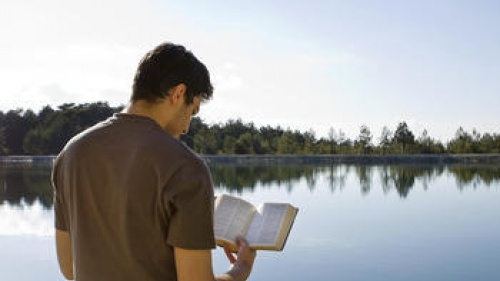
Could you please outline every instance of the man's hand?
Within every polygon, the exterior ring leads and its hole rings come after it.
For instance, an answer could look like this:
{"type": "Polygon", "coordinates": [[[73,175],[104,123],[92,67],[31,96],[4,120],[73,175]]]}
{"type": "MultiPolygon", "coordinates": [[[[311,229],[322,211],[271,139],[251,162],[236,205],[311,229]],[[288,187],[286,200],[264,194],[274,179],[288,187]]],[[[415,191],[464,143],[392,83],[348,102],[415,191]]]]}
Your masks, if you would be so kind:
{"type": "Polygon", "coordinates": [[[227,274],[233,278],[235,278],[230,280],[246,280],[248,277],[253,267],[254,262],[256,255],[256,251],[249,248],[248,242],[242,237],[238,237],[236,241],[237,245],[239,249],[235,256],[230,250],[229,246],[224,246],[224,250],[227,257],[229,261],[232,265],[231,268],[227,274]]]}
{"type": "Polygon", "coordinates": [[[225,246],[225,250],[229,260],[232,265],[227,273],[216,276],[213,275],[211,250],[190,250],[174,247],[174,251],[177,273],[177,277],[179,281],[205,280],[228,281],[243,281],[247,279],[251,272],[256,254],[255,251],[250,249],[246,240],[238,237],[237,242],[239,249],[235,257],[225,246]]]}

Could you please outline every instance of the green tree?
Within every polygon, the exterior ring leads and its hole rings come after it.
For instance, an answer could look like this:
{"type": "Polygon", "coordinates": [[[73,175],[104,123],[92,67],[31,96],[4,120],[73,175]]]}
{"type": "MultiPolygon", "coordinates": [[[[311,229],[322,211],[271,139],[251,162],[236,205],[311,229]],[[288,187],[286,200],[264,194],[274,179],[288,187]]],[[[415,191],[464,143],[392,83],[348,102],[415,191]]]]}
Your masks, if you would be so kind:
{"type": "Polygon", "coordinates": [[[223,132],[225,135],[229,135],[234,137],[237,139],[243,134],[247,132],[254,134],[256,131],[255,127],[253,123],[246,124],[240,119],[236,119],[238,120],[229,120],[224,127],[223,132]]]}
{"type": "Polygon", "coordinates": [[[419,145],[419,152],[424,153],[430,153],[431,151],[432,140],[431,139],[428,134],[428,130],[424,129],[421,135],[417,140],[417,142],[419,145]]]}
{"type": "Polygon", "coordinates": [[[25,152],[28,154],[35,155],[39,155],[44,154],[45,150],[45,141],[44,137],[43,132],[39,127],[32,129],[25,135],[23,146],[25,152]]]}
{"type": "Polygon", "coordinates": [[[479,143],[480,152],[483,153],[500,153],[500,135],[499,135],[486,133],[482,135],[480,140],[479,143]]]}
{"type": "Polygon", "coordinates": [[[371,150],[372,145],[371,143],[372,139],[372,135],[370,130],[367,125],[362,125],[360,128],[360,132],[357,140],[356,141],[356,146],[358,153],[363,154],[369,153],[371,150]]]}
{"type": "Polygon", "coordinates": [[[316,141],[317,143],[314,131],[311,128],[310,130],[304,133],[303,136],[304,141],[302,153],[305,154],[316,154],[317,152],[316,141]]]}
{"type": "Polygon", "coordinates": [[[480,151],[480,143],[481,135],[474,127],[472,134],[472,153],[479,153],[480,151]]]}
{"type": "Polygon", "coordinates": [[[379,139],[379,144],[380,152],[383,154],[385,154],[389,152],[391,144],[392,144],[392,136],[391,138],[392,133],[385,125],[382,129],[381,135],[379,139]]]}
{"type": "Polygon", "coordinates": [[[7,149],[10,154],[19,155],[25,154],[23,147],[24,138],[29,130],[35,125],[36,119],[36,115],[30,110],[24,111],[20,109],[8,111],[4,116],[1,126],[4,130],[5,145],[7,149]]]}
{"type": "Polygon", "coordinates": [[[290,130],[286,130],[279,138],[278,142],[278,146],[277,153],[280,154],[292,154],[296,152],[298,147],[298,145],[293,134],[290,130]]]}
{"type": "Polygon", "coordinates": [[[345,154],[349,153],[351,142],[346,136],[343,130],[339,129],[336,138],[336,143],[337,143],[339,148],[338,150],[340,154],[345,154]]]}
{"type": "Polygon", "coordinates": [[[410,147],[415,143],[415,139],[414,135],[409,129],[407,124],[404,121],[400,123],[394,133],[393,142],[398,145],[399,145],[403,154],[405,153],[409,153],[409,147],[410,147]]]}
{"type": "Polygon", "coordinates": [[[237,140],[234,147],[234,152],[237,154],[254,154],[254,148],[253,137],[251,133],[247,132],[246,132],[241,135],[240,136],[237,140]]]}
{"type": "Polygon", "coordinates": [[[186,135],[181,135],[180,139],[183,142],[189,147],[194,150],[195,150],[194,143],[194,138],[196,134],[200,131],[208,128],[199,117],[193,117],[191,120],[189,129],[186,135]]]}
{"type": "Polygon", "coordinates": [[[316,142],[316,152],[319,154],[333,154],[334,152],[335,147],[329,139],[321,138],[316,142]]]}
{"type": "Polygon", "coordinates": [[[217,140],[213,130],[210,130],[206,128],[204,128],[199,131],[198,131],[194,137],[193,143],[194,145],[194,150],[202,154],[216,154],[218,151],[217,140]]]}
{"type": "Polygon", "coordinates": [[[259,154],[272,154],[273,152],[273,150],[269,141],[270,140],[265,139],[261,134],[257,133],[258,134],[253,135],[253,139],[254,153],[259,154]]]}
{"type": "Polygon", "coordinates": [[[269,154],[273,154],[277,153],[278,149],[278,143],[281,136],[284,132],[284,131],[279,125],[277,128],[273,128],[269,125],[264,127],[260,127],[259,132],[260,137],[261,136],[262,140],[266,140],[267,144],[263,144],[263,147],[267,147],[266,150],[267,150],[269,154]]]}
{"type": "Polygon", "coordinates": [[[448,144],[448,151],[451,153],[469,153],[473,152],[473,137],[461,127],[458,128],[455,134],[455,138],[451,140],[448,144]]]}
{"type": "Polygon", "coordinates": [[[8,150],[5,144],[5,139],[4,128],[2,127],[0,127],[0,155],[6,155],[8,154],[8,150]]]}
{"type": "Polygon", "coordinates": [[[234,154],[235,152],[235,148],[236,138],[232,136],[226,135],[223,139],[223,145],[222,152],[226,154],[234,154]]]}
{"type": "Polygon", "coordinates": [[[433,140],[428,134],[428,132],[425,128],[421,135],[416,141],[416,143],[418,147],[418,152],[421,153],[428,154],[443,153],[444,151],[444,147],[441,143],[441,142],[433,140]]]}
{"type": "Polygon", "coordinates": [[[329,148],[328,153],[331,154],[335,153],[335,148],[337,144],[337,134],[334,128],[332,127],[331,126],[328,132],[328,144],[329,148]]]}
{"type": "Polygon", "coordinates": [[[106,103],[100,102],[95,103],[88,103],[77,105],[73,103],[62,104],[55,110],[48,106],[44,107],[37,115],[32,114],[30,119],[36,120],[32,123],[31,129],[26,133],[22,143],[24,152],[30,154],[57,154],[70,138],[91,126],[109,117],[115,112],[120,111],[122,107],[112,108],[106,103]]]}

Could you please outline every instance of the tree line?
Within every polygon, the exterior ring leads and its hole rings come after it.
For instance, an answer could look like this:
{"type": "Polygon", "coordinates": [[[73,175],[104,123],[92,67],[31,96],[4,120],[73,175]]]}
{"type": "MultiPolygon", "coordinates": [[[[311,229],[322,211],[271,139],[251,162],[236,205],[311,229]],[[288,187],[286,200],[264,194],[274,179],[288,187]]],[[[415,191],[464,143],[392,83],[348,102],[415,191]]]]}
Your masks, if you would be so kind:
{"type": "MultiPolygon", "coordinates": [[[[225,123],[207,124],[200,118],[194,117],[187,135],[182,136],[182,141],[198,153],[205,154],[428,154],[451,153],[500,153],[500,133],[479,133],[475,130],[468,132],[461,127],[458,128],[453,139],[445,143],[430,137],[426,129],[417,137],[404,121],[399,123],[394,130],[384,127],[379,137],[374,137],[368,125],[361,125],[358,136],[354,139],[349,139],[341,129],[330,128],[328,136],[318,138],[312,129],[305,132],[288,128],[265,126],[258,127],[250,122],[245,122],[240,119],[230,120],[225,123]]],[[[53,108],[47,105],[37,113],[31,110],[16,109],[5,112],[0,111],[0,155],[56,155],[71,137],[98,122],[122,110],[123,106],[113,107],[104,102],[79,104],[69,103],[53,108]]]]}

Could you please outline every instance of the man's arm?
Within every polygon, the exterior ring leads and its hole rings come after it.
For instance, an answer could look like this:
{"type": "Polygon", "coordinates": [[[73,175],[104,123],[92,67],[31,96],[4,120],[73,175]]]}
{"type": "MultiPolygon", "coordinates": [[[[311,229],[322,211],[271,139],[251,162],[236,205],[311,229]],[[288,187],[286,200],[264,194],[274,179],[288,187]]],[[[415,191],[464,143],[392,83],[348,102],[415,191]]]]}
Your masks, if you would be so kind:
{"type": "Polygon", "coordinates": [[[71,247],[70,236],[68,232],[56,229],[55,233],[56,247],[57,256],[59,264],[60,269],[65,278],[69,280],[74,280],[73,268],[72,251],[71,247]]]}
{"type": "Polygon", "coordinates": [[[174,248],[177,274],[178,281],[202,280],[211,281],[243,281],[247,279],[252,269],[254,260],[256,255],[255,251],[249,249],[248,245],[245,240],[239,238],[239,251],[236,259],[226,252],[232,264],[231,268],[227,273],[214,277],[212,265],[212,256],[210,250],[188,250],[176,247],[174,248]]]}

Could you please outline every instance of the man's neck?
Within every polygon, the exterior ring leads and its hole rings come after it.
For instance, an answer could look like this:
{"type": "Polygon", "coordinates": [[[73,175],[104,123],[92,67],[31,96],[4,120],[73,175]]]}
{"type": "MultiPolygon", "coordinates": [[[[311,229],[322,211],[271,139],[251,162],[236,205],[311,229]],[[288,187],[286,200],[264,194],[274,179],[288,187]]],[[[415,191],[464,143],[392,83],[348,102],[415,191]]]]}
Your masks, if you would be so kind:
{"type": "Polygon", "coordinates": [[[146,101],[141,100],[137,101],[131,102],[128,106],[124,108],[123,112],[126,113],[141,116],[147,117],[152,119],[156,122],[162,127],[164,127],[167,121],[166,115],[163,111],[160,103],[150,103],[146,101]]]}
{"type": "Polygon", "coordinates": [[[124,108],[123,112],[128,114],[132,114],[145,117],[152,119],[174,137],[178,139],[181,135],[176,135],[172,132],[167,129],[167,125],[172,119],[171,114],[172,110],[169,110],[167,102],[152,103],[141,100],[131,102],[128,106],[124,108]]]}

